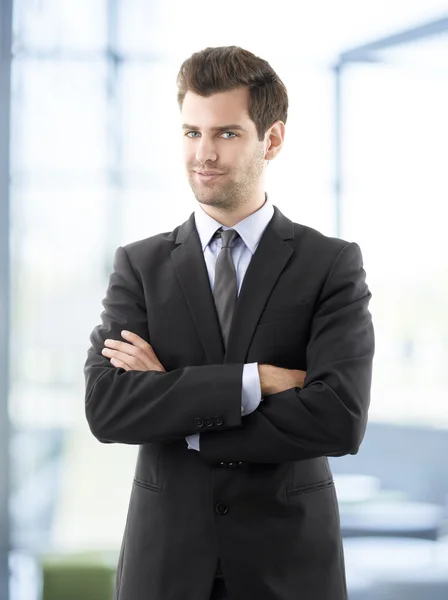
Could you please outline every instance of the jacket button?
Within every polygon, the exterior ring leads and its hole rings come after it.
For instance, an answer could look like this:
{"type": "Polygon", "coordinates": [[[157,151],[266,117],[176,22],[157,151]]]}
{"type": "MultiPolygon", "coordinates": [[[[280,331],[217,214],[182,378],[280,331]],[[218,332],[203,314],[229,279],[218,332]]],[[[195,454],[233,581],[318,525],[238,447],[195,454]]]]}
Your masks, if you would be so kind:
{"type": "Polygon", "coordinates": [[[227,513],[228,512],[228,508],[226,504],[222,502],[218,502],[215,507],[215,509],[218,514],[223,515],[227,513]]]}
{"type": "Polygon", "coordinates": [[[229,462],[228,465],[228,466],[232,468],[236,468],[237,466],[237,464],[233,462],[229,462]]]}
{"type": "Polygon", "coordinates": [[[196,418],[195,422],[197,427],[199,427],[199,428],[204,426],[204,420],[201,418],[196,418]]]}
{"type": "Polygon", "coordinates": [[[215,419],[215,423],[217,426],[221,426],[224,422],[223,418],[220,416],[216,416],[215,419]]]}
{"type": "Polygon", "coordinates": [[[207,427],[210,427],[214,425],[214,420],[212,418],[208,417],[205,419],[205,423],[207,427]]]}
{"type": "Polygon", "coordinates": [[[238,463],[238,467],[242,467],[240,466],[244,465],[244,461],[239,461],[238,463]]]}

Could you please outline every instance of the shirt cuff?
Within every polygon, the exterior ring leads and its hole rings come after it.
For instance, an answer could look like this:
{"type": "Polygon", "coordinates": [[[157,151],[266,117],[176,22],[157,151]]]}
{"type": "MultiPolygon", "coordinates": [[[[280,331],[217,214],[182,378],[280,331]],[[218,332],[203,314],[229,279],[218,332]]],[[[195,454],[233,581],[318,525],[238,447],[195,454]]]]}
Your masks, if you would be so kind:
{"type": "Polygon", "coordinates": [[[199,451],[200,451],[200,433],[196,433],[189,436],[185,438],[188,444],[188,449],[199,451]]]}
{"type": "Polygon", "coordinates": [[[245,416],[255,411],[258,407],[262,399],[260,379],[258,369],[258,363],[250,363],[244,365],[243,371],[242,390],[242,407],[241,412],[243,416],[245,416]]]}

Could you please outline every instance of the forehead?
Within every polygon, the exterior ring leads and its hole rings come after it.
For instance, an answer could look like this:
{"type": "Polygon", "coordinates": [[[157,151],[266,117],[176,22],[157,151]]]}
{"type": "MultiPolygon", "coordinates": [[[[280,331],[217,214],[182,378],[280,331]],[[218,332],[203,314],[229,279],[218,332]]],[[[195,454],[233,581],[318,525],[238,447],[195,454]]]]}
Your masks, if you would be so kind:
{"type": "Polygon", "coordinates": [[[204,97],[188,91],[185,96],[182,108],[182,118],[184,122],[193,123],[197,126],[205,128],[209,127],[218,126],[225,123],[238,123],[244,127],[250,128],[250,124],[254,125],[249,116],[249,93],[248,88],[239,88],[229,91],[216,93],[208,97],[204,97]]]}

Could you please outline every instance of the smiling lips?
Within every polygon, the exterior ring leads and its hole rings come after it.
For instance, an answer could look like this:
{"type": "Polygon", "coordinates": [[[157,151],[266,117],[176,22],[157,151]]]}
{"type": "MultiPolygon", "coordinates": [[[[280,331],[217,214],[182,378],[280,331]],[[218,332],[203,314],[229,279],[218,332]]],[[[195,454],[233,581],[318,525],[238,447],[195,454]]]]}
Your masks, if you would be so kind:
{"type": "Polygon", "coordinates": [[[212,181],[216,179],[224,173],[222,173],[209,171],[199,172],[201,171],[194,171],[197,175],[199,180],[202,181],[207,182],[212,181]]]}

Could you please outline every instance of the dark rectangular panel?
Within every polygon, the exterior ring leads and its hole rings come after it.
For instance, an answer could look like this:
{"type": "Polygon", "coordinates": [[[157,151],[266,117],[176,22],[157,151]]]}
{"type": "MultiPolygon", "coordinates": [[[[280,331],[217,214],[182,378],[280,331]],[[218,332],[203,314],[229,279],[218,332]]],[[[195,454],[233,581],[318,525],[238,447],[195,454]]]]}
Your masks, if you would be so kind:
{"type": "Polygon", "coordinates": [[[0,599],[9,600],[9,579],[8,558],[10,547],[10,531],[8,504],[9,494],[9,433],[8,400],[9,378],[9,355],[8,351],[9,333],[9,202],[9,149],[10,127],[10,83],[11,61],[12,17],[12,0],[2,0],[0,14],[0,599]]]}

